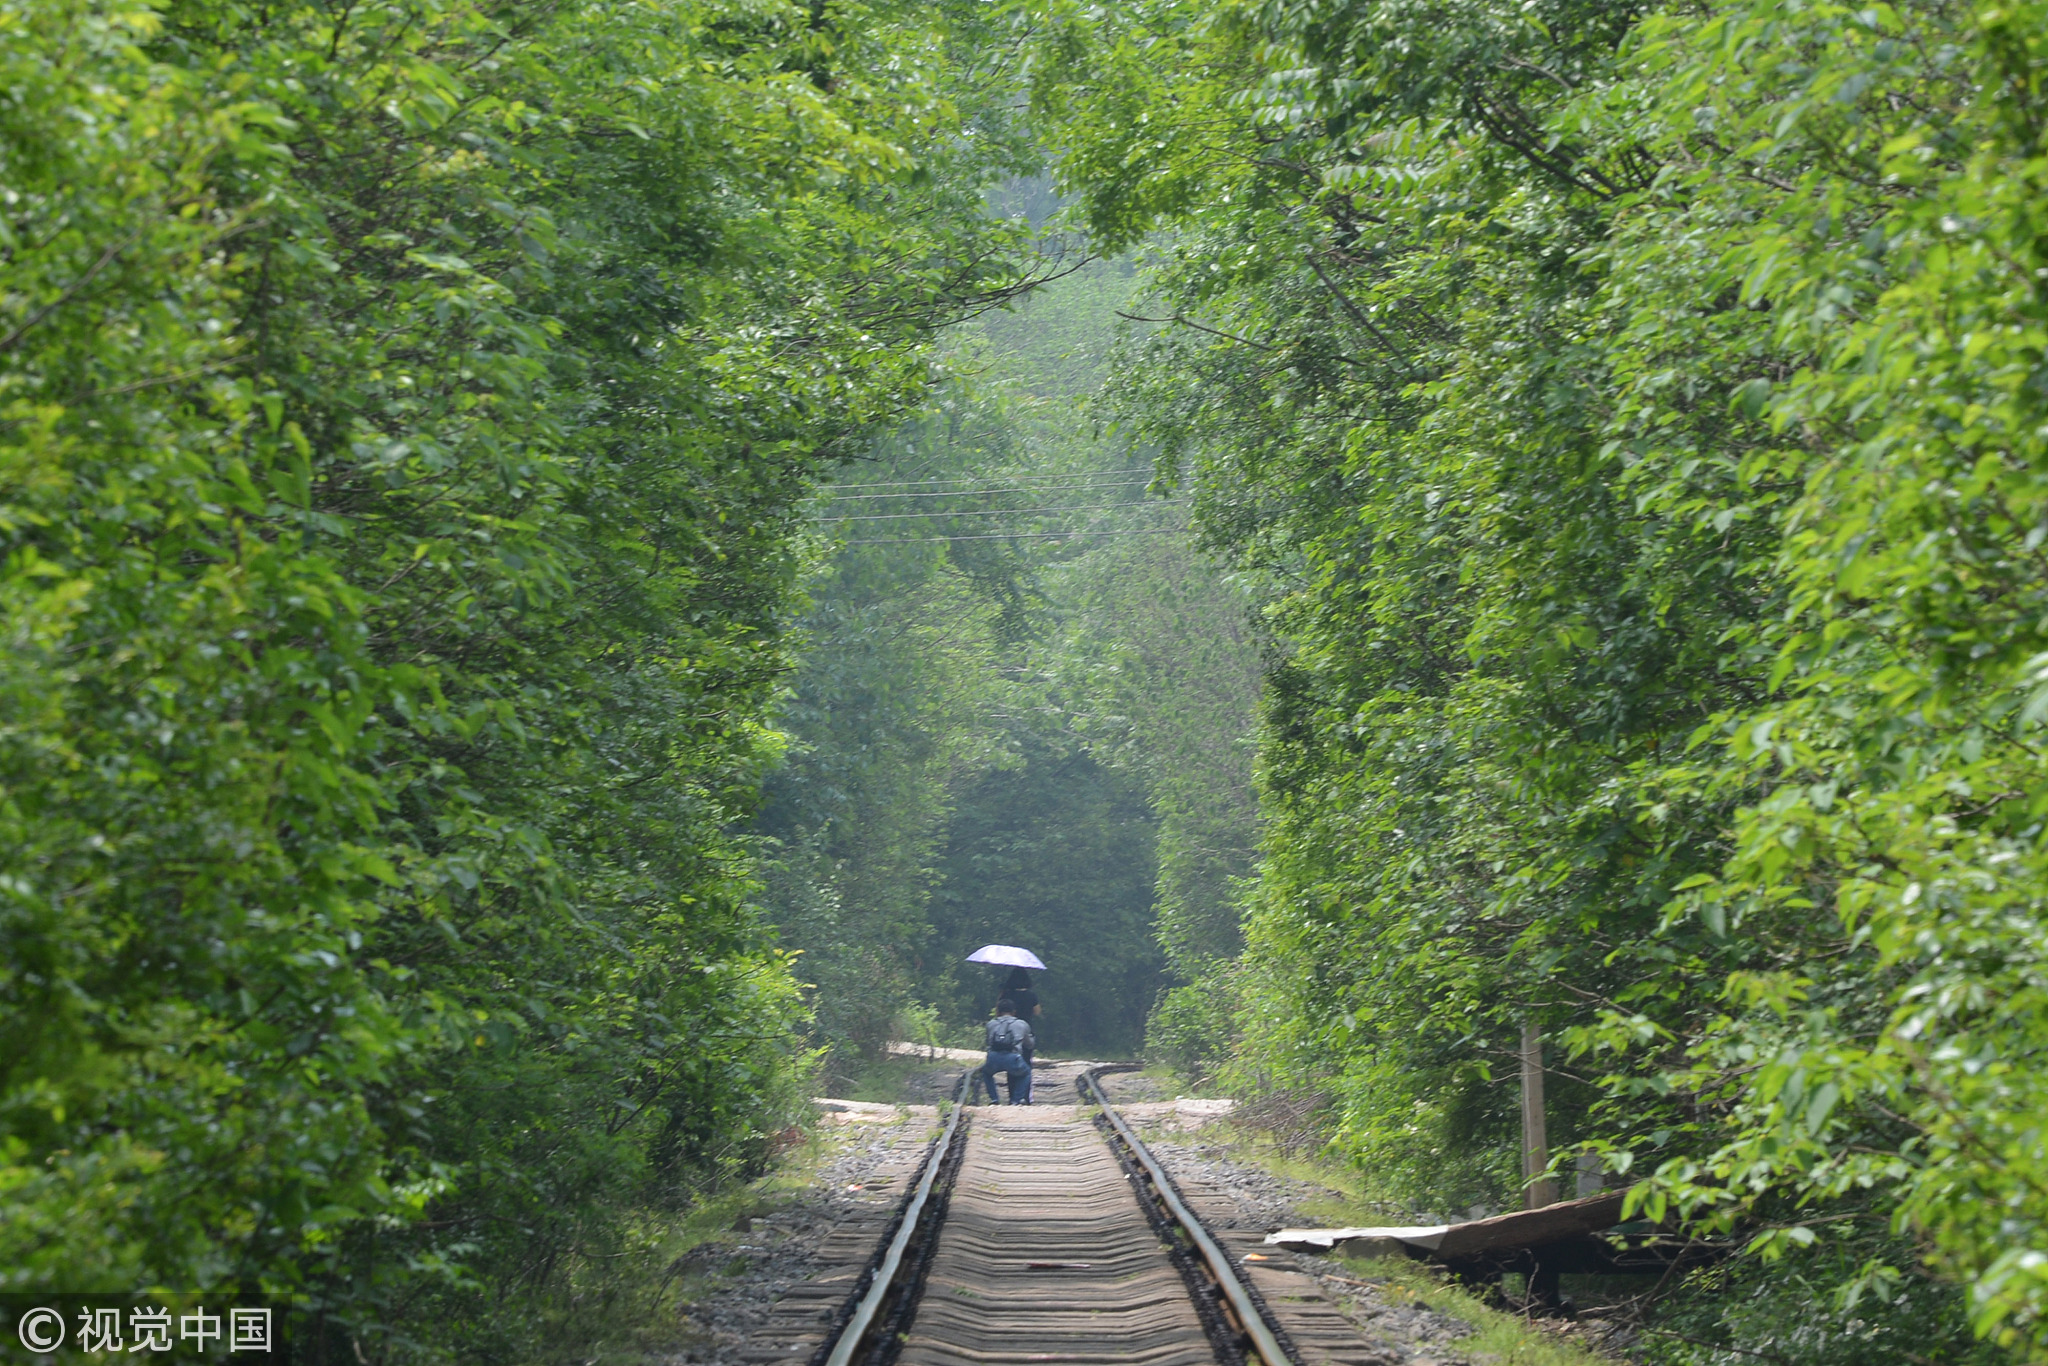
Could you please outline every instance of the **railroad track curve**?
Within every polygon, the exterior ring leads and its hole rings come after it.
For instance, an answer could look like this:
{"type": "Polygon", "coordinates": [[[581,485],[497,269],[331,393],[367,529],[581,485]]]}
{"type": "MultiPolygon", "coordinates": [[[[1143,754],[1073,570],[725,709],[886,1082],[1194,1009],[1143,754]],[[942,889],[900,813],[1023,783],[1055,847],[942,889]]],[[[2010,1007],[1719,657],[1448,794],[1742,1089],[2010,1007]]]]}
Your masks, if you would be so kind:
{"type": "Polygon", "coordinates": [[[1377,1358],[1318,1350],[1304,1356],[1220,1237],[1210,1230],[1101,1088],[1100,1077],[1127,1067],[1049,1064],[1036,1074],[1034,1107],[951,1107],[888,1231],[824,1337],[809,1354],[808,1366],[987,1366],[995,1362],[1142,1363],[1148,1366],[1301,1366],[1377,1358]]]}

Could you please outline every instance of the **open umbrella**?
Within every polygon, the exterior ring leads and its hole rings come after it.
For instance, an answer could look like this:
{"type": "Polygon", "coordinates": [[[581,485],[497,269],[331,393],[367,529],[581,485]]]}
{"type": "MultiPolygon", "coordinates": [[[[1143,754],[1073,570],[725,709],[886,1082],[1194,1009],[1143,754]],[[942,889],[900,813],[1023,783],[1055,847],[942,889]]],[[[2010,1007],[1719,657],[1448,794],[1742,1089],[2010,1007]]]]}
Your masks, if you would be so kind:
{"type": "Polygon", "coordinates": [[[1045,965],[1036,955],[1025,949],[1009,945],[989,944],[969,955],[965,961],[1045,970],[1045,965]]]}

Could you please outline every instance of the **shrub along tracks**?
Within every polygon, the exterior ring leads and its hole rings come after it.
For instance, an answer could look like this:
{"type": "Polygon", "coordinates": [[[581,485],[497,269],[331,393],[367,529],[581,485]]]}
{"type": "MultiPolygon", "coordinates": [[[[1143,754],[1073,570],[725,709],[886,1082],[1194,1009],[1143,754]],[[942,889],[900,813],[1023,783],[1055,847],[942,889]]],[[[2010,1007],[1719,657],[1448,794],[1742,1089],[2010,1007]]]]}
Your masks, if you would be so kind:
{"type": "Polygon", "coordinates": [[[1326,1301],[1312,1278],[1280,1265],[1244,1262],[1258,1248],[1256,1231],[1207,1230],[1139,1140],[1092,1085],[1093,1065],[1046,1064],[1037,1075],[1037,1105],[1025,1107],[966,1107],[937,1136],[896,1220],[879,1237],[867,1267],[855,1278],[843,1268],[791,1293],[774,1342],[758,1341],[743,1354],[746,1361],[807,1361],[812,1366],[969,1366],[995,1362],[1036,1361],[1249,1366],[1379,1366],[1389,1359],[1326,1301]]]}

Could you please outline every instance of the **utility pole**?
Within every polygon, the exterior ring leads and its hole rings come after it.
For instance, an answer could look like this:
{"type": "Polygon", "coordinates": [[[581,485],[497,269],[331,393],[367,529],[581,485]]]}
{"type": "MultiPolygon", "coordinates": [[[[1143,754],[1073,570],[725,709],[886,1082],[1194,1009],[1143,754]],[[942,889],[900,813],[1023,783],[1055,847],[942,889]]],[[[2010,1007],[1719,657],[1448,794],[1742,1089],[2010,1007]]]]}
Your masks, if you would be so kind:
{"type": "Polygon", "coordinates": [[[1521,1101],[1523,1164],[1526,1208],[1537,1209],[1557,1202],[1558,1196],[1555,1180],[1536,1178],[1548,1167],[1547,1132],[1542,1057],[1542,1036],[1538,1025],[1530,1019],[1522,1025],[1521,1054],[1521,1101]]]}

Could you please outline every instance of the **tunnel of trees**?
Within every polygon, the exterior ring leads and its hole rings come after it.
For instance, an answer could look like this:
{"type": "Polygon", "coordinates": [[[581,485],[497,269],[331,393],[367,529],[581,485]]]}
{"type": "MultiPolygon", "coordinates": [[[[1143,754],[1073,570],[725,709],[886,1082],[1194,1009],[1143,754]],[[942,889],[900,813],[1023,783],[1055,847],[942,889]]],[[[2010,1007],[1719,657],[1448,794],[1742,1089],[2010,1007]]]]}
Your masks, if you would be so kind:
{"type": "Polygon", "coordinates": [[[1009,1],[0,1],[0,1290],[242,1287],[298,1296],[310,1362],[588,1361],[660,1315],[665,1224],[767,1168],[817,1092],[853,1078],[911,1030],[971,1043],[995,980],[962,958],[990,940],[1039,950],[1048,1050],[1149,1059],[1228,1094],[1286,1147],[1352,1166],[1391,1210],[1519,1202],[1516,1069],[1525,1038],[1543,1041],[1554,1163],[1634,1185],[1635,1212],[1738,1240],[1743,1254],[1661,1293],[1640,1352],[1667,1366],[2048,1361],[2048,4],[1311,0],[1009,1]]]}

